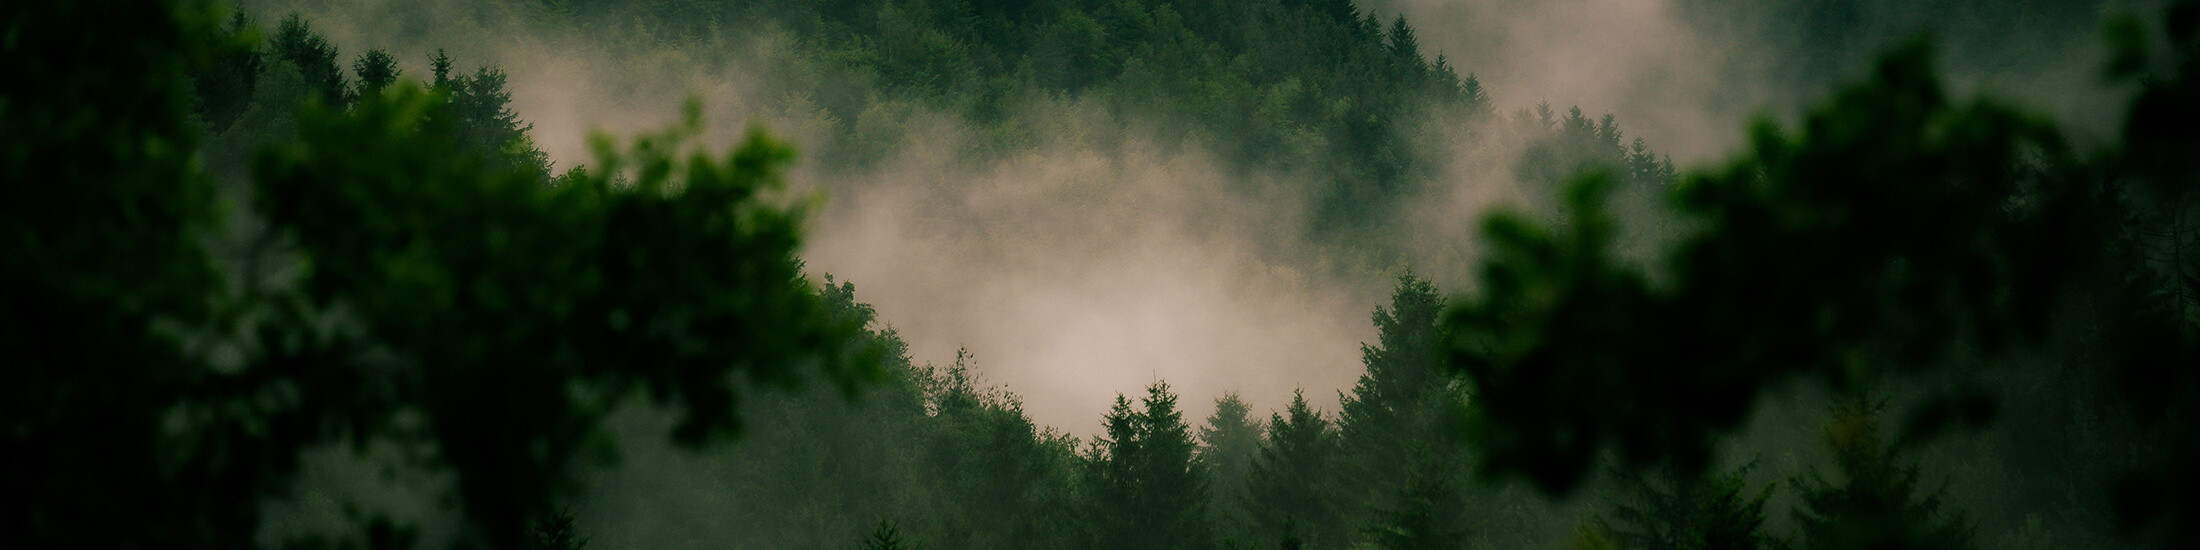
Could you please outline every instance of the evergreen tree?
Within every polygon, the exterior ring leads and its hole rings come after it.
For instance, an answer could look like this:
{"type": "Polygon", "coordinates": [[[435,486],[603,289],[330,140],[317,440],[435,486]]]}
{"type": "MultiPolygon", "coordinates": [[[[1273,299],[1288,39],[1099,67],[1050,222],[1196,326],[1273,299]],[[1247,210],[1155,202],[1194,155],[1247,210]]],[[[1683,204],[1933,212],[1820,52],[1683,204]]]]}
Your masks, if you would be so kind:
{"type": "Polygon", "coordinates": [[[1252,463],[1260,449],[1261,427],[1248,417],[1249,407],[1234,391],[1216,400],[1215,410],[1200,433],[1200,460],[1209,467],[1211,488],[1209,503],[1211,515],[1210,522],[1218,539],[1229,541],[1249,541],[1253,535],[1248,529],[1250,520],[1246,508],[1245,493],[1252,463]]]}
{"type": "Polygon", "coordinates": [[[1596,521],[1600,536],[1617,548],[1651,550],[1758,550],[1779,546],[1764,530],[1764,505],[1774,489],[1768,486],[1752,494],[1746,490],[1745,479],[1753,464],[1732,472],[1689,474],[1668,466],[1645,472],[1614,471],[1621,481],[1619,491],[1612,502],[1612,509],[1596,521]]]}
{"type": "Polygon", "coordinates": [[[1340,472],[1353,500],[1349,512],[1364,532],[1404,543],[1399,537],[1438,537],[1465,532],[1462,497],[1448,480],[1466,476],[1466,459],[1453,420],[1462,404],[1457,395],[1458,388],[1442,370],[1438,354],[1441,344],[1437,317],[1445,302],[1432,284],[1409,273],[1399,276],[1390,306],[1377,308],[1372,317],[1379,333],[1376,345],[1362,345],[1364,372],[1342,403],[1339,427],[1342,448],[1340,472]],[[1439,522],[1415,526],[1396,524],[1397,520],[1439,522]]]}
{"type": "Polygon", "coordinates": [[[1312,549],[1343,547],[1348,531],[1333,476],[1338,451],[1336,435],[1329,422],[1311,408],[1300,390],[1285,412],[1271,416],[1258,458],[1253,464],[1248,483],[1248,509],[1252,516],[1257,548],[1296,542],[1312,549]]]}
{"type": "Polygon", "coordinates": [[[1119,395],[1116,404],[1104,418],[1108,434],[1095,446],[1095,493],[1102,548],[1204,548],[1208,546],[1205,467],[1194,455],[1195,445],[1176,405],[1176,398],[1164,381],[1149,385],[1142,409],[1134,410],[1129,400],[1119,395]]]}
{"type": "Polygon", "coordinates": [[[937,545],[974,548],[1059,548],[1079,539],[1080,534],[1069,528],[1074,520],[1061,512],[1069,506],[1068,482],[1073,474],[1061,459],[1062,442],[1039,431],[1013,396],[996,388],[982,388],[968,366],[969,354],[959,350],[956,363],[944,371],[928,373],[926,382],[931,410],[922,454],[925,480],[939,499],[923,514],[938,525],[927,537],[937,545]]]}
{"type": "Polygon", "coordinates": [[[394,58],[384,50],[373,49],[358,57],[353,64],[353,70],[359,80],[355,96],[362,96],[374,93],[395,82],[403,72],[396,67],[394,58]]]}
{"type": "Polygon", "coordinates": [[[1420,448],[1418,463],[1406,466],[1404,478],[1397,483],[1392,495],[1377,504],[1362,530],[1367,540],[1379,548],[1390,550],[1436,550],[1464,548],[1468,532],[1465,522],[1460,480],[1467,479],[1460,465],[1437,463],[1453,459],[1456,454],[1448,453],[1449,445],[1420,448]]]}
{"type": "Polygon", "coordinates": [[[227,129],[252,101],[263,57],[258,48],[258,29],[242,10],[235,12],[210,45],[212,56],[209,63],[195,71],[193,84],[194,112],[209,132],[217,134],[227,129]]]}
{"type": "Polygon", "coordinates": [[[860,546],[860,550],[917,550],[918,546],[903,542],[899,527],[891,522],[882,520],[874,530],[868,535],[860,546]]]}
{"type": "Polygon", "coordinates": [[[454,62],[445,49],[439,48],[430,56],[430,62],[432,78],[429,84],[435,89],[444,91],[448,94],[452,84],[452,78],[454,67],[454,62]]]}
{"type": "Polygon", "coordinates": [[[1971,524],[1959,514],[1952,514],[1942,509],[1942,497],[1937,491],[1920,492],[1918,468],[1905,462],[1883,441],[1879,427],[1880,405],[1862,402],[1842,404],[1823,432],[1823,440],[1835,463],[1835,475],[1829,477],[1815,470],[1793,481],[1800,490],[1802,505],[1794,514],[1801,529],[1801,547],[1819,550],[1973,549],[1971,524]]]}
{"type": "Polygon", "coordinates": [[[339,52],[322,35],[312,30],[310,24],[297,14],[291,14],[282,21],[269,44],[271,58],[296,69],[308,88],[323,105],[340,108],[348,103],[350,88],[337,60],[339,52]]]}
{"type": "MultiPolygon", "coordinates": [[[[528,134],[533,125],[523,121],[510,107],[511,98],[506,86],[508,77],[502,70],[494,67],[481,67],[471,74],[450,77],[444,85],[449,96],[444,111],[450,118],[452,137],[463,151],[481,156],[508,167],[529,171],[547,178],[550,168],[548,155],[537,149],[528,134]]],[[[445,67],[450,60],[446,57],[438,57],[438,67],[445,67]]]]}
{"type": "Polygon", "coordinates": [[[580,534],[576,524],[576,518],[569,509],[538,519],[534,525],[530,534],[528,550],[582,550],[587,546],[589,538],[580,534]]]}

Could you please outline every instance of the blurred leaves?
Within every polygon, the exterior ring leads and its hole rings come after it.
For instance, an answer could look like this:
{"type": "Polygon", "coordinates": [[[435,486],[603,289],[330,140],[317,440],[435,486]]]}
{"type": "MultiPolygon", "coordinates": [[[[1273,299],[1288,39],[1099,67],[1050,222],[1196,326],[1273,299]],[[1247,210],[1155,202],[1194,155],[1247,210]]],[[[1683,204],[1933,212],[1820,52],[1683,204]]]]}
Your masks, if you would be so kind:
{"type": "Polygon", "coordinates": [[[1671,199],[1700,228],[1659,265],[1675,284],[1652,289],[1649,271],[1623,264],[1613,252],[1614,222],[1605,209],[1613,178],[1601,173],[1584,174],[1568,187],[1565,224],[1552,232],[1516,214],[1495,214],[1483,227],[1495,250],[1484,268],[1478,293],[1449,311],[1454,365],[1474,381],[1483,413],[1472,431],[1491,455],[1491,470],[1527,473],[1547,490],[1564,491],[1581,478],[1600,449],[1613,449],[1636,465],[1671,458],[1685,470],[1703,466],[1711,439],[1739,423],[1760,390],[1782,380],[1805,376],[1841,386],[1874,381],[1880,373],[1926,369],[1966,345],[1990,353],[2006,349],[2012,337],[2043,333],[2049,287],[2077,255],[2067,248],[2036,246],[2038,237],[2060,231],[2076,201],[2060,200],[2077,185],[2068,150],[2052,124],[1988,100],[1952,104],[1941,91],[1923,42],[1891,50],[1868,82],[1847,88],[1807,116],[1793,135],[1762,122],[1752,132],[1750,153],[1720,169],[1688,175],[1671,199]]]}
{"type": "MultiPolygon", "coordinates": [[[[470,514],[494,540],[508,541],[555,496],[561,473],[606,412],[636,392],[683,412],[673,439],[694,446],[739,432],[737,405],[744,384],[793,389],[808,368],[846,391],[881,377],[876,350],[852,355],[832,352],[850,344],[869,317],[833,316],[801,274],[796,257],[804,209],[781,202],[779,174],[792,152],[758,131],[723,156],[685,151],[700,129],[698,108],[691,107],[684,125],[615,150],[599,135],[597,168],[574,171],[547,186],[533,170],[460,154],[433,97],[407,83],[362,99],[348,111],[310,107],[298,117],[298,140],[266,148],[257,165],[260,202],[271,222],[295,240],[310,267],[306,288],[314,303],[358,312],[373,345],[387,347],[406,367],[383,372],[396,378],[383,415],[411,407],[425,412],[441,459],[456,469],[470,514]]],[[[320,369],[362,368],[343,361],[320,369]]]]}

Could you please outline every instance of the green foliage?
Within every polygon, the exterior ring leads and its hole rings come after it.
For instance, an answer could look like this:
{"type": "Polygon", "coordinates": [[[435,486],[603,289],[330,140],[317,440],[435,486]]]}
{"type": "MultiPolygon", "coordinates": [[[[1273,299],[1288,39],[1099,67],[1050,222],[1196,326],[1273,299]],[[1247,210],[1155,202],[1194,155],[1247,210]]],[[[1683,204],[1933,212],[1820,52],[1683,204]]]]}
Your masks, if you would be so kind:
{"type": "Polygon", "coordinates": [[[1756,465],[1752,463],[1730,472],[1685,473],[1666,466],[1645,472],[1615,472],[1621,479],[1621,494],[1613,501],[1611,510],[1597,521],[1596,535],[1612,548],[1676,550],[1751,550],[1781,547],[1765,530],[1765,503],[1772,496],[1773,486],[1767,486],[1753,494],[1747,491],[1745,478],[1756,465]]]}
{"type": "Polygon", "coordinates": [[[1876,549],[1972,549],[1972,526],[1958,514],[1944,514],[1941,495],[1930,492],[1920,494],[1918,468],[1903,463],[1880,435],[1879,406],[1860,403],[1844,404],[1824,429],[1824,443],[1834,459],[1838,474],[1833,480],[1816,471],[1795,480],[1804,505],[1794,513],[1802,531],[1801,546],[1808,549],[1845,550],[1876,549]]]}
{"type": "Polygon", "coordinates": [[[1206,465],[1196,460],[1189,430],[1176,407],[1176,398],[1164,381],[1149,385],[1147,395],[1142,399],[1143,409],[1133,409],[1130,401],[1121,395],[1104,419],[1107,434],[1093,445],[1090,472],[1094,502],[1095,541],[1103,548],[1205,548],[1211,544],[1207,526],[1206,465]]]}
{"type": "Polygon", "coordinates": [[[1208,466],[1210,475],[1210,522],[1217,537],[1225,542],[1250,540],[1255,536],[1250,530],[1250,518],[1245,497],[1252,464],[1258,455],[1261,437],[1261,427],[1249,417],[1249,406],[1235,393],[1226,393],[1215,401],[1215,409],[1199,432],[1199,460],[1208,466]]]}
{"type": "Polygon", "coordinates": [[[323,36],[312,30],[310,24],[295,13],[283,20],[269,43],[270,59],[286,64],[299,72],[308,87],[324,106],[341,106],[347,104],[352,90],[337,61],[338,51],[323,36]]]}
{"type": "Polygon", "coordinates": [[[573,514],[567,510],[536,519],[531,529],[527,549],[532,550],[583,550],[587,545],[589,538],[580,534],[573,514]]]}
{"type": "Polygon", "coordinates": [[[226,129],[247,107],[255,92],[256,75],[260,73],[263,57],[254,44],[260,39],[252,21],[239,10],[220,30],[212,42],[212,57],[210,62],[193,70],[194,113],[211,133],[226,129]]]}
{"type": "Polygon", "coordinates": [[[363,54],[354,61],[353,68],[359,80],[355,96],[362,97],[376,93],[393,83],[403,72],[396,67],[394,58],[385,51],[375,48],[363,54]]]}
{"type": "MultiPolygon", "coordinates": [[[[1406,469],[1407,477],[1395,485],[1397,493],[1377,508],[1371,521],[1363,529],[1369,541],[1379,548],[1395,550],[1431,550],[1464,548],[1468,529],[1462,524],[1459,477],[1452,474],[1460,470],[1456,465],[1415,464],[1406,469]]],[[[1425,462],[1442,459],[1422,458],[1415,462],[1425,462]]]]}
{"type": "MultiPolygon", "coordinates": [[[[1033,124],[1008,115],[1027,102],[1080,98],[1153,125],[1160,139],[1204,142],[1237,166],[1299,173],[1320,184],[1309,229],[1339,236],[1388,224],[1389,202],[1410,195],[1434,167],[1409,140],[1423,126],[1422,108],[1436,105],[1467,113],[1489,113],[1492,104],[1479,83],[1440,61],[1432,63],[1402,18],[1386,27],[1350,0],[1236,2],[1152,0],[1031,0],[967,2],[962,0],[749,2],[657,0],[626,3],[575,2],[577,16],[646,28],[677,41],[709,45],[743,29],[786,28],[804,57],[821,61],[829,81],[840,87],[853,80],[877,87],[852,94],[857,99],[820,101],[834,120],[857,120],[878,104],[905,101],[957,113],[1008,143],[987,144],[982,150],[1010,150],[1033,124]]],[[[844,89],[811,91],[817,95],[851,95],[844,89]]],[[[859,169],[874,156],[851,154],[859,169]]],[[[819,158],[842,158],[828,149],[819,158]]]]}
{"type": "Polygon", "coordinates": [[[1297,543],[1316,548],[1338,547],[1344,544],[1346,521],[1332,474],[1339,452],[1336,432],[1328,421],[1310,407],[1302,392],[1297,392],[1286,411],[1271,416],[1258,459],[1252,467],[1248,492],[1257,546],[1297,543]]]}
{"type": "Polygon", "coordinates": [[[493,541],[508,541],[555,491],[558,479],[603,412],[636,391],[684,411],[673,437],[690,446],[737,432],[739,379],[791,389],[808,362],[845,391],[880,376],[872,355],[829,354],[855,335],[862,321],[832,318],[800,274],[795,254],[803,210],[777,203],[778,174],[792,153],[759,132],[724,157],[679,151],[701,128],[693,107],[685,125],[617,151],[603,135],[596,138],[598,166],[553,189],[531,171],[498,168],[475,157],[449,155],[458,145],[433,128],[435,101],[415,88],[363,99],[349,112],[310,108],[298,118],[299,140],[269,148],[258,163],[259,200],[271,222],[295,239],[309,267],[306,286],[310,303],[356,311],[376,344],[393,352],[408,367],[387,373],[365,361],[323,358],[302,375],[384,380],[386,395],[334,399],[328,406],[357,438],[379,433],[396,412],[411,411],[429,418],[427,438],[457,473],[469,514],[493,541]]]}
{"type": "Polygon", "coordinates": [[[448,68],[452,61],[439,50],[434,62],[438,68],[435,89],[446,94],[444,104],[430,116],[438,128],[446,131],[459,150],[478,155],[499,164],[501,168],[525,170],[546,178],[551,164],[546,154],[536,149],[527,133],[533,128],[510,109],[510,95],[506,88],[508,76],[499,68],[481,67],[471,74],[448,75],[448,68]]]}
{"type": "Polygon", "coordinates": [[[1457,545],[1466,532],[1462,487],[1451,481],[1467,474],[1465,450],[1458,439],[1455,421],[1464,405],[1462,390],[1442,367],[1438,317],[1445,305],[1442,296],[1431,283],[1407,273],[1399,276],[1389,307],[1378,307],[1371,317],[1378,332],[1378,343],[1362,346],[1364,371],[1349,394],[1342,396],[1339,430],[1341,449],[1338,479],[1346,484],[1350,517],[1373,542],[1387,548],[1457,545]]]}
{"type": "Polygon", "coordinates": [[[937,543],[968,548],[1026,548],[1067,547],[1081,535],[1069,510],[1072,506],[1070,444],[1038,429],[1012,396],[976,385],[976,374],[969,370],[966,353],[948,370],[929,376],[931,410],[929,440],[924,452],[924,476],[940,499],[931,509],[919,512],[941,523],[937,543]]]}
{"type": "Polygon", "coordinates": [[[198,434],[175,433],[164,424],[177,404],[191,397],[190,381],[205,374],[178,339],[174,326],[204,322],[220,280],[199,240],[219,217],[214,184],[194,160],[185,75],[236,49],[244,39],[219,31],[219,14],[201,2],[12,2],[0,8],[0,54],[12,76],[0,88],[0,126],[8,129],[0,157],[0,342],[12,380],[0,394],[0,451],[10,458],[0,483],[11,502],[0,523],[15,546],[104,548],[239,547],[249,544],[262,485],[235,481],[266,465],[251,448],[225,449],[221,455],[174,452],[198,434]]]}
{"type": "MultiPolygon", "coordinates": [[[[2014,338],[2041,334],[2051,300],[2045,286],[2082,256],[2072,248],[2036,246],[2045,239],[2067,238],[2072,224],[2068,154],[2052,125],[1988,100],[1954,105],[1943,96],[1923,46],[1912,44],[1885,57],[1871,82],[1849,88],[1804,119],[1799,134],[1788,136],[1763,123],[1752,133],[1750,154],[1720,170],[1689,176],[1672,196],[1701,231],[1681,242],[1658,269],[1674,282],[1654,289],[1645,270],[1628,266],[1614,254],[1616,226],[1603,209],[1614,177],[1598,172],[1575,180],[1568,192],[1566,225],[1552,232],[1511,213],[1493,216],[1483,227],[1495,250],[1483,269],[1480,293],[1447,313],[1454,365],[1476,383],[1481,415],[1474,431],[1494,470],[1526,473],[1547,490],[1566,490],[1578,481],[1599,449],[1616,449],[1630,464],[1675,459],[1684,470],[1701,468],[1712,437],[1737,425],[1762,387],[1801,376],[1841,385],[1870,378],[1882,364],[1923,369],[1962,341],[1989,353],[2006,350],[2014,338]],[[1887,355],[1884,361],[1861,361],[1867,353],[1887,355]]],[[[1978,419],[1983,411],[1975,400],[1955,400],[1957,419],[1978,419]]]]}
{"type": "Polygon", "coordinates": [[[913,545],[907,545],[902,541],[900,532],[897,526],[891,522],[881,521],[877,528],[866,538],[859,547],[864,550],[913,550],[919,547],[913,545]]]}

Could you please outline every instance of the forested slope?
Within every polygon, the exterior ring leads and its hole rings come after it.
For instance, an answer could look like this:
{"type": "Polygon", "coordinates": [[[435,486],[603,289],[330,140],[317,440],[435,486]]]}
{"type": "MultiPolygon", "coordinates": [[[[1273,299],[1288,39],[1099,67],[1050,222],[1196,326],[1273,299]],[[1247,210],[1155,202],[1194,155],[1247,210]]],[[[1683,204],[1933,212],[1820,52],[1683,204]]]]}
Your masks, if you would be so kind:
{"type": "Polygon", "coordinates": [[[2189,509],[2195,298],[2191,105],[2200,16],[2191,1],[2114,28],[2110,74],[2139,90],[2115,149],[2074,151],[2053,122],[2016,106],[1946,92],[1926,46],[1897,47],[1787,130],[1764,122],[1728,164],[1679,174],[1613,119],[1538,105],[1505,112],[1469,77],[1422,51],[1407,20],[1383,21],[1349,2],[926,3],[564,2],[501,4],[529,24],[622,29],[693,48],[747,32],[787,32],[818,87],[801,91],[835,119],[853,121],[897,101],[946,111],[988,131],[979,158],[1029,144],[1029,104],[1071,99],[1158,121],[1166,138],[1213,149],[1238,169],[1292,172],[1316,182],[1312,233],[1355,242],[1402,232],[1396,208],[1448,173],[1417,139],[1482,135],[1512,186],[1551,199],[1488,215],[1479,235],[1491,251],[1456,295],[1408,271],[1373,313],[1355,384],[1334,401],[1300,392],[1281,411],[1252,411],[1241,395],[1180,396],[1166,380],[1117,398],[1088,438],[1032,422],[1015,392],[987,383],[980,354],[960,353],[947,365],[917,357],[849,282],[805,271],[798,253],[815,200],[783,182],[798,147],[832,170],[860,171],[883,157],[853,123],[792,147],[757,129],[727,151],[698,146],[703,108],[691,104],[673,127],[624,140],[600,134],[586,163],[553,164],[508,90],[514,71],[448,56],[341,51],[303,17],[262,20],[201,3],[86,2],[9,7],[5,50],[31,78],[0,99],[7,128],[5,348],[18,357],[3,451],[27,460],[0,479],[22,508],[0,524],[32,545],[58,547],[469,547],[1424,548],[1497,547],[1755,548],[2172,547],[2189,509]],[[429,497],[392,503],[299,480],[326,464],[381,472],[369,486],[425,485],[429,497]],[[1669,234],[1640,240],[1617,209],[1681,219],[1669,234]],[[1746,438],[1752,417],[1785,421],[1808,442],[1746,438]],[[1763,413],[1761,393],[1805,401],[1793,417],[1763,413]],[[1209,419],[1186,418],[1187,402],[1213,400],[1209,419]],[[106,13],[147,15],[104,27],[106,13]]]}

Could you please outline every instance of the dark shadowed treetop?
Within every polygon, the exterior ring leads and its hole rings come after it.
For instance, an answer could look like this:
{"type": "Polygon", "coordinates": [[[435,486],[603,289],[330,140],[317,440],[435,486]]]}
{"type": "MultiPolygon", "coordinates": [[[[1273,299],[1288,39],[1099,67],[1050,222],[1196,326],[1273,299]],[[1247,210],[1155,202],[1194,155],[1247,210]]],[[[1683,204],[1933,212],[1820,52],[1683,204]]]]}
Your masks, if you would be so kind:
{"type": "Polygon", "coordinates": [[[1800,546],[1812,550],[1882,549],[1887,550],[1976,548],[1972,541],[1972,527],[1961,514],[1942,509],[1943,494],[1921,485],[1919,469],[1900,458],[1881,432],[1881,405],[1854,401],[1841,404],[1823,430],[1823,443],[1833,459],[1834,472],[1813,471],[1794,480],[1803,503],[1794,514],[1801,531],[1800,546]]]}
{"type": "Polygon", "coordinates": [[[2040,286],[2069,265],[2071,250],[2033,245],[2065,229],[2076,202],[2053,200],[2076,187],[2059,176],[2069,157],[2052,125],[1991,101],[1951,103],[1941,91],[1923,45],[1911,44],[1884,58],[1871,82],[1846,89],[1806,118],[1794,136],[1762,123],[1752,135],[1752,152],[1721,170],[1689,175],[1673,195],[1703,227],[1664,261],[1675,283],[1654,289],[1645,273],[1613,256],[1616,226],[1603,211],[1612,176],[1599,172],[1575,181],[1567,198],[1568,221],[1547,229],[1510,214],[1493,215],[1483,226],[1496,251],[1483,267],[1481,291],[1448,313],[1454,363],[1479,389],[1477,437],[1497,469],[1527,473],[1548,490],[1565,490],[1582,476],[1599,449],[1613,448],[1633,463],[1672,457],[1689,470],[1704,464],[1710,438],[1739,424],[1761,387],[1799,374],[1842,385],[1875,369],[1922,369],[1961,340],[1998,350],[2014,336],[2040,333],[2049,294],[2040,286]],[[1867,351],[1892,355],[1881,361],[1861,361],[1867,351]],[[2035,207],[2011,211],[2010,200],[2035,207]]]}
{"type": "MultiPolygon", "coordinates": [[[[2113,384],[2110,400],[2138,411],[2147,435],[2129,450],[2147,458],[2111,491],[2120,516],[2149,543],[2174,546],[2172,525],[2190,524],[2193,486],[2194,424],[2178,413],[2199,402],[2200,329],[2189,296],[2200,295],[2200,260],[2182,251],[2193,241],[2194,173],[2191,150],[2200,48],[2200,2],[2170,1],[2159,20],[2128,18],[2110,26],[2111,78],[2138,84],[2121,144],[2085,159],[2069,150],[2053,124],[1991,99],[1951,99],[1938,82],[1926,44],[1909,42],[1882,57],[1867,81],[1843,88],[1789,131],[1760,122],[1744,154],[1720,168],[1688,174],[1671,196],[1696,229],[1651,271],[1625,266],[1612,254],[1615,226],[1602,210],[1613,177],[1595,173],[1573,181],[1564,221],[1549,228],[1503,213],[1483,224],[1495,250],[1481,272],[1481,291],[1447,312],[1452,363],[1482,391],[1472,437],[1491,453],[1490,471],[1525,474],[1550,492],[1573,488],[1601,452],[1614,451],[1629,465],[1676,460],[1684,471],[1700,471],[1714,438],[1735,428],[1761,393],[1792,380],[1814,381],[1844,392],[1903,375],[1961,376],[2029,352],[2076,364],[2113,384]],[[2065,313],[2095,319],[2071,351],[2037,349],[2065,313]]],[[[1922,441],[1951,426],[1978,426],[1990,420],[1996,399],[1973,379],[1933,389],[1895,423],[1895,444],[1922,441]]],[[[1841,428],[1841,449],[1860,449],[1859,429],[1841,428]]],[[[1905,540],[1931,540],[1929,529],[1905,540]]]]}
{"type": "MultiPolygon", "coordinates": [[[[260,532],[261,499],[282,494],[308,446],[391,444],[419,450],[423,464],[449,468],[471,527],[463,537],[498,547],[519,547],[534,518],[545,517],[570,465],[611,407],[640,397],[682,413],[673,438],[692,445],[735,433],[740,387],[788,388],[815,377],[847,390],[878,378],[874,350],[845,353],[864,321],[830,315],[794,260],[804,213],[777,180],[792,152],[759,133],[724,154],[691,153],[685,144],[700,131],[694,108],[682,127],[619,147],[599,136],[597,167],[547,187],[541,174],[461,153],[433,96],[406,82],[351,103],[333,49],[300,20],[288,19],[269,44],[272,61],[298,68],[318,97],[295,116],[296,138],[266,148],[248,178],[259,192],[246,216],[266,222],[285,244],[266,258],[302,271],[298,284],[230,292],[206,255],[216,213],[214,186],[196,162],[184,95],[186,71],[209,61],[210,40],[245,40],[251,33],[220,31],[202,3],[118,2],[16,3],[5,9],[6,54],[35,86],[5,88],[0,114],[18,134],[0,154],[11,181],[51,180],[51,185],[8,185],[1,228],[10,283],[2,333],[23,377],[9,396],[4,449],[24,463],[0,482],[28,508],[5,519],[14,538],[40,547],[249,547],[260,532]]],[[[400,544],[413,535],[380,517],[360,517],[366,544],[400,544]]]]}

